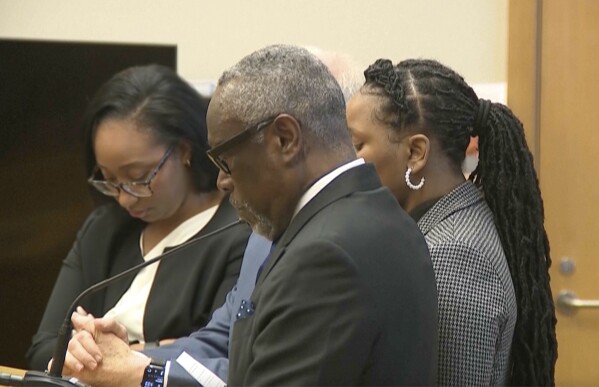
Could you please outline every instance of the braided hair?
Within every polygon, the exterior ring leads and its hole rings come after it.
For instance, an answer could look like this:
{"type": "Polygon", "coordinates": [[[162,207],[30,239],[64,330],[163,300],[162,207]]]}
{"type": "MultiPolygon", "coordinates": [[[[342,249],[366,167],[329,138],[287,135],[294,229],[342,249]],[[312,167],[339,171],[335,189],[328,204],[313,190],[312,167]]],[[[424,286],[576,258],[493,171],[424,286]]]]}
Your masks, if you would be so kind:
{"type": "Polygon", "coordinates": [[[479,100],[475,92],[460,75],[435,60],[408,59],[394,66],[389,60],[379,59],[365,71],[366,82],[361,91],[382,97],[382,103],[375,112],[375,118],[395,129],[399,134],[419,131],[436,138],[454,170],[461,173],[461,166],[471,136],[479,136],[479,165],[469,178],[483,193],[492,213],[509,266],[517,302],[517,319],[512,344],[508,382],[513,385],[554,385],[554,374],[557,351],[555,328],[556,320],[548,270],[551,264],[549,244],[545,229],[543,204],[531,154],[526,143],[522,124],[505,105],[479,100]]]}

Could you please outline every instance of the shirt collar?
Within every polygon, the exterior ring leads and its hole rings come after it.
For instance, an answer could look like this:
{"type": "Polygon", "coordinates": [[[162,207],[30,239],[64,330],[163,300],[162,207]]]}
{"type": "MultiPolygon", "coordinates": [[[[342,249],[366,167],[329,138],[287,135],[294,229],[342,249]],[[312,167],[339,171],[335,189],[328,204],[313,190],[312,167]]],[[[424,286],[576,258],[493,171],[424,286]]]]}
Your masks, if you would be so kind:
{"type": "Polygon", "coordinates": [[[294,216],[313,198],[323,189],[329,184],[337,177],[348,170],[366,163],[363,158],[358,158],[340,166],[323,176],[310,186],[307,191],[303,194],[298,203],[294,212],[294,216]]]}
{"type": "MultiPolygon", "coordinates": [[[[166,248],[177,246],[190,239],[202,230],[212,218],[220,205],[216,205],[206,209],[186,220],[179,225],[159,242],[158,244],[144,255],[142,253],[144,260],[148,260],[162,254],[166,248]]],[[[140,248],[143,253],[143,231],[140,236],[140,248]]]]}

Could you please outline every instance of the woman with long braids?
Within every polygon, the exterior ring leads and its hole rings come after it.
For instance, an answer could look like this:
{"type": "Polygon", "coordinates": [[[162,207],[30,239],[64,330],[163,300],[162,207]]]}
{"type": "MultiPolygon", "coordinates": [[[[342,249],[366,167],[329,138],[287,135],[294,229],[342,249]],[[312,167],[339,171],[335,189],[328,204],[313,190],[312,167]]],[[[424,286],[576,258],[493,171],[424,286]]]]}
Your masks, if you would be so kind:
{"type": "Polygon", "coordinates": [[[553,385],[557,346],[555,331],[556,320],[548,270],[551,263],[548,240],[544,227],[543,204],[531,155],[525,140],[522,124],[506,106],[480,99],[460,75],[434,60],[405,60],[394,66],[389,60],[379,59],[365,71],[366,83],[349,103],[347,111],[348,123],[358,155],[375,165],[383,183],[392,191],[401,205],[417,221],[429,245],[437,282],[439,305],[439,342],[438,385],[553,385]],[[479,165],[466,181],[461,168],[471,136],[479,136],[479,165]]]}

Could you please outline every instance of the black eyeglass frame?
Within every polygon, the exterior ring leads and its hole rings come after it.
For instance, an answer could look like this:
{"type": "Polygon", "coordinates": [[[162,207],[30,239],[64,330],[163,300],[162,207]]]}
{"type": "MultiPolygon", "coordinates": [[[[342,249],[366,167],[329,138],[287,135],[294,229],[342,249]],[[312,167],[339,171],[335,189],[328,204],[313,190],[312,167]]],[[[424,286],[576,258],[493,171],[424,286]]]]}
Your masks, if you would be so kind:
{"type": "Polygon", "coordinates": [[[273,123],[280,114],[280,113],[261,121],[257,124],[243,130],[239,133],[218,145],[206,151],[206,153],[209,159],[222,171],[228,175],[232,174],[227,162],[220,158],[220,155],[229,150],[242,143],[269,125],[273,123]]]}
{"type": "Polygon", "coordinates": [[[167,149],[162,157],[156,166],[144,180],[139,181],[115,183],[105,180],[97,180],[93,178],[99,172],[99,167],[96,165],[92,174],[88,179],[88,183],[98,190],[98,191],[107,196],[116,197],[118,196],[121,190],[135,197],[140,198],[149,197],[153,195],[153,191],[150,184],[164,164],[165,164],[175,147],[174,145],[170,145],[167,149]],[[145,186],[150,193],[147,195],[141,195],[135,192],[129,187],[134,186],[145,186]],[[115,192],[109,191],[109,186],[117,190],[115,192]],[[100,187],[108,188],[104,190],[100,187]]]}

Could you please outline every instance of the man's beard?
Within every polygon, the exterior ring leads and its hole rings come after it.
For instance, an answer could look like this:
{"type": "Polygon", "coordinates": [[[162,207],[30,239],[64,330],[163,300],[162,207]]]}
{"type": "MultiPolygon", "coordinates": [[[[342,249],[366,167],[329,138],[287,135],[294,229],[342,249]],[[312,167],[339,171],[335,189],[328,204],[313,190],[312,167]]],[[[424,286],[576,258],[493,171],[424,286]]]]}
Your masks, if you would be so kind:
{"type": "Polygon", "coordinates": [[[237,211],[239,216],[245,221],[249,224],[253,231],[270,239],[272,239],[272,234],[274,228],[272,222],[263,215],[254,210],[246,201],[242,200],[235,200],[230,196],[229,200],[232,205],[237,211]]]}

